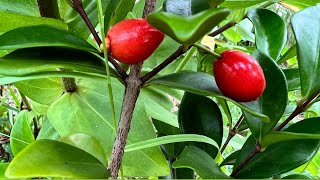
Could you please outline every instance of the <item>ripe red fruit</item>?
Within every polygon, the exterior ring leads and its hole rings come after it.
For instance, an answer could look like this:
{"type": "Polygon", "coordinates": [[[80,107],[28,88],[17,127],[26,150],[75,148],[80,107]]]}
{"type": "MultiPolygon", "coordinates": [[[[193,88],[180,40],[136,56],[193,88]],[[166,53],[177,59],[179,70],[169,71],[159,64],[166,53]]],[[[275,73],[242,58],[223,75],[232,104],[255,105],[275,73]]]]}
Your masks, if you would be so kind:
{"type": "Polygon", "coordinates": [[[123,63],[130,64],[135,64],[143,61],[147,59],[156,49],[164,39],[164,34],[150,25],[145,19],[129,19],[120,22],[113,26],[109,31],[106,38],[107,46],[109,50],[114,58],[123,63]]]}
{"type": "Polygon", "coordinates": [[[214,63],[214,76],[217,84],[222,94],[236,101],[243,102],[247,102],[256,100],[257,98],[261,96],[266,86],[265,78],[262,69],[257,61],[252,57],[240,51],[232,50],[228,50],[221,53],[221,58],[216,60],[214,63]]]}

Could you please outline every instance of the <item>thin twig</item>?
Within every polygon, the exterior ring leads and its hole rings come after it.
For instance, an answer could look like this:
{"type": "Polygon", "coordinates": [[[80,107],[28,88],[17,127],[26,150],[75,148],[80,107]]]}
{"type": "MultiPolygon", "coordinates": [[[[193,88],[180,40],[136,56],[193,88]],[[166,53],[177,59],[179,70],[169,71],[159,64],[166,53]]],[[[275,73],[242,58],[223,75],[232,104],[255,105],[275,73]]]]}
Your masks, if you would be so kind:
{"type": "Polygon", "coordinates": [[[241,116],[233,128],[233,129],[230,130],[227,138],[222,148],[221,149],[221,155],[225,149],[232,138],[237,134],[238,128],[241,123],[244,119],[244,115],[241,115],[241,116]]]}
{"type": "Polygon", "coordinates": [[[320,89],[313,94],[306,100],[305,101],[301,101],[297,106],[296,108],[284,122],[275,129],[276,131],[280,131],[282,129],[295,117],[299,114],[303,112],[308,105],[317,98],[320,94],[320,89]]]}
{"type": "Polygon", "coordinates": [[[237,167],[231,174],[230,176],[233,177],[238,174],[241,169],[253,158],[256,154],[260,152],[261,148],[260,144],[258,142],[255,146],[255,148],[253,150],[245,160],[238,166],[237,167]]]}
{"type": "Polygon", "coordinates": [[[119,63],[117,63],[115,59],[109,54],[108,55],[108,59],[111,64],[112,64],[119,74],[120,77],[122,77],[120,78],[124,80],[125,79],[129,76],[128,75],[122,68],[119,63]]]}
{"type": "Polygon", "coordinates": [[[225,31],[232,27],[237,23],[234,22],[228,22],[228,23],[221,27],[215,31],[209,34],[208,36],[214,37],[219,34],[220,34],[225,31]]]}
{"type": "MultiPolygon", "coordinates": [[[[19,91],[20,93],[20,95],[24,104],[25,104],[28,111],[32,111],[32,108],[27,98],[24,94],[19,91]]],[[[36,139],[39,133],[40,128],[39,130],[39,128],[37,119],[35,117],[31,120],[33,120],[34,130],[34,136],[36,139]]]]}
{"type": "MultiPolygon", "coordinates": [[[[142,78],[142,82],[145,83],[157,74],[168,65],[174,61],[176,59],[182,55],[185,51],[184,52],[184,47],[182,46],[180,46],[173,54],[164,61],[151,71],[144,76],[142,78]]],[[[188,50],[190,48],[189,46],[188,50]]]]}
{"type": "MultiPolygon", "coordinates": [[[[51,0],[37,0],[38,7],[40,12],[41,17],[58,18],[60,18],[57,12],[57,14],[56,14],[53,7],[55,4],[55,6],[58,5],[53,3],[57,3],[55,1],[51,0]]],[[[57,8],[56,6],[55,8],[57,8]]]]}

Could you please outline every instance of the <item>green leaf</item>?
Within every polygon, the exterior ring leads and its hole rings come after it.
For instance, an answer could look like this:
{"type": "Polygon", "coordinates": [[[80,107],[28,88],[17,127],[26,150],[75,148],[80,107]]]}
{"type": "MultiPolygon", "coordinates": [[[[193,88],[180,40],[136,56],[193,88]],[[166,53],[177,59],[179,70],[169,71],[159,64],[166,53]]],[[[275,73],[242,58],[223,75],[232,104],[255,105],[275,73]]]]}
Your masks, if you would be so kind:
{"type": "Polygon", "coordinates": [[[253,116],[247,112],[243,112],[246,118],[246,121],[251,131],[254,136],[258,140],[272,130],[281,118],[286,108],[288,99],[288,94],[287,96],[288,89],[286,79],[284,74],[275,62],[271,59],[265,55],[257,51],[252,55],[258,62],[259,62],[264,72],[265,77],[266,81],[266,88],[264,92],[260,98],[256,101],[244,103],[249,107],[257,112],[267,115],[271,121],[267,123],[262,120],[258,118],[253,116]]]}
{"type": "MultiPolygon", "coordinates": [[[[121,0],[118,5],[114,12],[114,14],[112,16],[110,23],[111,26],[125,19],[127,15],[133,8],[135,4],[135,0],[121,0]]],[[[110,3],[112,3],[111,1],[110,3]]]]}
{"type": "Polygon", "coordinates": [[[103,147],[97,139],[87,134],[83,133],[73,133],[75,134],[70,134],[66,136],[61,137],[60,140],[60,141],[71,145],[83,150],[97,158],[104,166],[108,166],[106,154],[105,156],[103,147]]]}
{"type": "Polygon", "coordinates": [[[257,49],[261,52],[265,53],[267,55],[273,59],[276,60],[278,59],[284,47],[287,40],[287,34],[286,25],[282,18],[274,12],[270,10],[266,9],[253,9],[249,11],[247,15],[249,19],[253,22],[255,28],[256,40],[257,49]]]}
{"type": "Polygon", "coordinates": [[[265,148],[273,144],[285,141],[301,139],[315,139],[320,140],[320,134],[314,134],[300,133],[286,132],[282,132],[274,131],[276,132],[271,132],[262,138],[260,143],[262,148],[265,148]]]}
{"type": "Polygon", "coordinates": [[[288,91],[292,91],[295,90],[300,89],[301,85],[300,87],[300,78],[299,69],[297,68],[294,68],[290,69],[283,69],[283,71],[286,77],[288,85],[288,91]]]}
{"type": "Polygon", "coordinates": [[[223,161],[219,166],[222,167],[220,166],[230,165],[234,165],[234,162],[235,164],[237,158],[240,153],[240,150],[239,150],[237,151],[236,151],[231,154],[225,159],[223,161]]]}
{"type": "Polygon", "coordinates": [[[34,101],[41,104],[45,105],[49,105],[56,100],[62,95],[64,91],[64,87],[63,86],[60,78],[48,78],[44,79],[32,80],[27,81],[23,81],[15,83],[14,84],[19,90],[21,92],[25,95],[27,96],[34,101]]]}
{"type": "Polygon", "coordinates": [[[178,134],[176,135],[170,135],[159,137],[152,139],[147,140],[126,146],[125,152],[137,151],[138,150],[152,147],[159,146],[159,145],[172,143],[179,142],[201,142],[209,144],[217,148],[219,148],[219,147],[216,142],[212,139],[206,136],[195,134],[178,134]]]}
{"type": "MultiPolygon", "coordinates": [[[[235,177],[238,178],[266,178],[282,174],[300,166],[310,160],[318,150],[320,144],[320,140],[307,139],[309,140],[294,140],[286,141],[278,143],[271,145],[262,152],[253,157],[249,162],[235,177]]],[[[303,120],[290,126],[290,127],[284,130],[287,132],[299,133],[316,134],[320,134],[319,126],[320,119],[317,117],[303,120]]],[[[253,138],[249,138],[242,149],[240,154],[236,162],[235,167],[239,166],[239,163],[243,161],[253,149],[255,145],[255,141],[253,138]]]]}
{"type": "Polygon", "coordinates": [[[40,15],[39,9],[36,0],[25,0],[21,1],[11,0],[7,0],[3,1],[0,1],[0,11],[5,11],[20,14],[22,15],[33,16],[39,17],[40,15]]]}
{"type": "Polygon", "coordinates": [[[9,165],[9,163],[0,163],[0,178],[2,179],[6,179],[5,172],[7,168],[9,165]]]}
{"type": "MultiPolygon", "coordinates": [[[[16,28],[27,26],[40,25],[49,25],[59,27],[65,29],[67,29],[67,25],[63,22],[60,20],[53,19],[49,18],[39,17],[26,16],[13,13],[0,11],[0,34],[12,30],[16,28]]],[[[0,4],[0,8],[2,8],[1,3],[4,1],[1,1],[0,4]]],[[[26,33],[28,32],[24,32],[22,33],[26,33]]],[[[11,0],[9,1],[14,1],[12,0],[11,0]]]]}
{"type": "Polygon", "coordinates": [[[22,27],[10,31],[0,36],[0,50],[17,49],[32,47],[61,47],[72,48],[92,52],[98,53],[100,52],[84,40],[78,37],[73,35],[69,32],[65,30],[53,26],[41,25],[36,26],[22,27]]]}
{"type": "Polygon", "coordinates": [[[283,0],[284,3],[295,6],[296,7],[302,8],[300,9],[306,8],[310,6],[313,6],[318,5],[316,4],[320,2],[316,0],[302,0],[304,1],[298,0],[283,0]]]}
{"type": "Polygon", "coordinates": [[[224,7],[225,7],[233,9],[240,9],[245,8],[259,4],[268,1],[266,0],[226,0],[219,6],[224,7]]]}
{"type": "Polygon", "coordinates": [[[111,21],[112,22],[113,21],[112,18],[113,14],[118,6],[120,2],[121,1],[125,1],[123,0],[111,0],[106,7],[106,9],[104,13],[104,23],[105,27],[104,27],[106,31],[108,28],[107,29],[107,25],[108,27],[112,25],[111,21]]]}
{"type": "Polygon", "coordinates": [[[110,174],[105,166],[101,162],[91,155],[84,151],[75,147],[61,142],[50,140],[38,140],[28,146],[20,153],[16,156],[10,164],[5,174],[7,178],[33,178],[46,177],[73,178],[78,178],[103,179],[108,178],[110,174]]]}
{"type": "Polygon", "coordinates": [[[268,117],[258,112],[256,112],[250,107],[248,103],[239,103],[232,100],[222,95],[215,82],[214,77],[205,73],[194,72],[188,71],[183,71],[185,72],[181,72],[167,75],[152,79],[153,80],[149,81],[147,85],[159,85],[187,91],[192,93],[206,96],[210,96],[219,97],[232,102],[243,110],[253,115],[261,118],[267,122],[269,121],[268,117]]]}
{"type": "Polygon", "coordinates": [[[303,174],[291,174],[287,176],[286,176],[280,179],[314,179],[309,176],[304,174],[303,174]]]}
{"type": "MultiPolygon", "coordinates": [[[[179,123],[179,127],[182,133],[187,134],[197,134],[206,136],[212,139],[220,146],[222,142],[223,132],[223,124],[222,115],[219,108],[215,102],[208,98],[203,96],[190,93],[186,92],[180,104],[178,117],[179,123]]],[[[218,154],[218,150],[216,148],[206,144],[198,143],[193,146],[195,146],[203,150],[209,154],[214,158],[218,154]]]]}
{"type": "MultiPolygon", "coordinates": [[[[76,93],[66,93],[51,105],[48,111],[48,117],[53,126],[62,137],[72,133],[85,133],[95,138],[103,145],[104,151],[107,157],[111,156],[115,135],[114,123],[109,102],[109,98],[106,92],[108,84],[107,80],[99,81],[91,79],[78,79],[77,82],[78,89],[76,93]]],[[[159,146],[147,149],[125,153],[122,165],[123,167],[125,176],[161,176],[169,174],[169,170],[164,157],[161,152],[159,146]]],[[[142,99],[138,99],[133,116],[130,132],[127,141],[127,145],[128,145],[155,138],[156,136],[154,128],[150,120],[145,111],[145,106],[142,99]],[[141,129],[143,126],[143,132],[141,129]]],[[[119,119],[121,109],[124,86],[115,79],[112,80],[113,95],[118,98],[115,99],[115,107],[116,119],[119,119]]]]}
{"type": "Polygon", "coordinates": [[[202,11],[206,10],[210,8],[210,4],[209,4],[208,0],[165,0],[163,6],[164,11],[176,14],[182,16],[190,16],[198,13],[202,11]]]}
{"type": "Polygon", "coordinates": [[[35,141],[35,140],[32,129],[31,129],[30,125],[29,125],[33,118],[35,117],[33,113],[26,110],[24,110],[19,113],[16,118],[16,121],[13,126],[10,135],[11,139],[10,140],[10,146],[14,156],[18,155],[27,145],[35,141]]]}
{"type": "Polygon", "coordinates": [[[159,12],[151,14],[147,17],[148,22],[153,26],[166,34],[176,41],[184,45],[190,45],[194,43],[200,39],[209,32],[229,15],[230,11],[226,8],[212,8],[192,16],[186,17],[181,16],[170,13],[164,12],[159,12]],[[189,26],[185,26],[186,23],[189,26]]]}
{"type": "MultiPolygon", "coordinates": [[[[69,49],[43,47],[45,48],[37,48],[25,49],[17,50],[1,58],[0,59],[0,74],[8,76],[21,76],[30,75],[35,73],[53,71],[59,71],[58,68],[67,71],[75,71],[88,73],[92,73],[105,76],[106,75],[105,68],[105,64],[100,57],[94,55],[90,53],[82,51],[69,49]]],[[[116,75],[114,71],[112,71],[112,75],[116,75]]]]}
{"type": "Polygon", "coordinates": [[[211,156],[204,151],[196,147],[192,146],[187,146],[182,153],[178,160],[173,163],[173,167],[176,168],[189,168],[194,170],[201,178],[206,179],[227,179],[231,178],[229,177],[222,172],[211,156]]]}
{"type": "Polygon", "coordinates": [[[320,76],[319,71],[320,65],[319,61],[320,61],[320,12],[320,5],[316,5],[318,6],[311,7],[303,10],[295,14],[292,18],[292,24],[295,35],[297,42],[297,54],[299,66],[300,74],[301,88],[301,92],[304,100],[312,94],[316,92],[320,87],[320,76]]]}

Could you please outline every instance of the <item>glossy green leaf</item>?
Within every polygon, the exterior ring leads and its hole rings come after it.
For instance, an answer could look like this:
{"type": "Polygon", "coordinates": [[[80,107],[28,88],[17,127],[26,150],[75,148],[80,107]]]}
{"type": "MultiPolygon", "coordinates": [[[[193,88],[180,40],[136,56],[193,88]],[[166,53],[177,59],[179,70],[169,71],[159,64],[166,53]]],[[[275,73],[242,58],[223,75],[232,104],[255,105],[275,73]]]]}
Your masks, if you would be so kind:
{"type": "Polygon", "coordinates": [[[103,147],[98,140],[91,136],[87,134],[83,133],[73,133],[75,134],[70,134],[66,136],[61,137],[60,140],[62,142],[69,144],[85,151],[95,157],[105,166],[108,166],[106,154],[105,156],[103,147]]]}
{"type": "Polygon", "coordinates": [[[39,17],[40,15],[38,6],[36,0],[25,0],[21,1],[11,0],[6,0],[4,1],[0,1],[0,11],[5,11],[19,14],[23,15],[34,16],[39,17]]]}
{"type": "Polygon", "coordinates": [[[48,140],[38,140],[28,146],[20,153],[15,157],[8,167],[5,175],[9,178],[29,178],[50,177],[69,178],[78,178],[103,179],[108,178],[110,174],[105,166],[101,162],[91,155],[84,151],[75,147],[58,141],[48,140]]]}
{"type": "Polygon", "coordinates": [[[281,118],[285,110],[287,105],[288,97],[287,93],[288,89],[286,79],[284,74],[275,62],[271,59],[265,55],[257,51],[252,56],[258,61],[262,68],[265,76],[266,82],[266,88],[263,93],[261,97],[256,101],[245,103],[247,106],[256,111],[266,115],[269,117],[270,121],[269,123],[265,123],[265,122],[258,118],[253,116],[247,112],[243,112],[246,118],[246,121],[252,133],[256,139],[259,139],[265,135],[272,130],[281,118]]]}
{"type": "Polygon", "coordinates": [[[63,94],[64,90],[63,83],[62,85],[62,80],[59,78],[45,78],[47,79],[43,79],[24,81],[18,82],[14,84],[19,90],[21,92],[25,95],[27,96],[34,101],[35,101],[41,104],[48,105],[55,101],[56,100],[63,94]]]}
{"type": "MultiPolygon", "coordinates": [[[[223,124],[222,115],[219,108],[215,102],[208,98],[203,96],[190,93],[186,92],[180,104],[178,117],[179,123],[179,127],[182,133],[187,134],[197,134],[206,136],[212,139],[220,146],[222,142],[223,132],[223,124]]],[[[200,143],[193,144],[193,145],[203,150],[209,154],[214,158],[218,154],[218,150],[214,147],[206,144],[200,143]]]]}
{"type": "Polygon", "coordinates": [[[280,179],[314,179],[309,176],[304,174],[303,174],[291,174],[287,176],[286,176],[280,179]]]}
{"type": "Polygon", "coordinates": [[[112,23],[110,22],[114,21],[112,19],[113,14],[118,6],[120,2],[120,1],[124,1],[122,0],[112,0],[111,2],[110,0],[106,7],[106,9],[104,13],[104,23],[105,27],[104,27],[107,31],[108,27],[107,29],[108,26],[112,26],[112,23]]]}
{"type": "Polygon", "coordinates": [[[291,68],[293,69],[283,69],[283,71],[286,77],[288,85],[288,90],[290,91],[300,89],[301,85],[300,87],[300,78],[299,69],[295,68],[291,68]]]}
{"type": "Polygon", "coordinates": [[[210,8],[210,4],[209,4],[208,0],[165,0],[163,6],[164,11],[176,14],[182,16],[190,16],[198,13],[202,11],[206,10],[210,8]]]}
{"type": "MultiPolygon", "coordinates": [[[[113,25],[125,19],[128,13],[131,11],[135,4],[135,0],[121,0],[118,5],[114,12],[111,19],[110,25],[113,25]]],[[[110,3],[112,3],[111,1],[110,3]]]]}
{"type": "Polygon", "coordinates": [[[260,143],[262,148],[265,148],[273,144],[285,141],[301,139],[315,139],[320,140],[320,134],[314,134],[300,133],[286,132],[282,132],[274,131],[276,132],[271,132],[262,138],[260,143]]]}
{"type": "Polygon", "coordinates": [[[13,126],[10,135],[11,139],[10,140],[10,146],[14,156],[18,155],[21,151],[31,143],[35,141],[35,140],[32,129],[31,130],[30,123],[35,116],[32,112],[27,112],[29,111],[25,110],[19,113],[16,118],[16,121],[13,126]]]}
{"type": "Polygon", "coordinates": [[[71,48],[98,53],[99,51],[92,46],[84,40],[78,37],[73,35],[69,32],[65,30],[53,26],[41,25],[36,26],[31,26],[18,28],[5,33],[0,36],[0,49],[3,50],[14,49],[18,49],[32,47],[62,47],[71,48]]]}
{"type": "MultiPolygon", "coordinates": [[[[286,141],[271,145],[262,152],[253,157],[249,162],[236,176],[236,178],[266,178],[282,174],[300,166],[310,160],[318,150],[320,144],[320,140],[309,140],[294,140],[286,141]]],[[[320,134],[319,125],[318,127],[320,121],[318,117],[316,118],[306,119],[290,126],[290,127],[284,130],[287,132],[299,133],[316,134],[320,134]]],[[[242,149],[240,154],[237,159],[235,167],[239,166],[239,163],[243,161],[253,149],[255,144],[255,140],[253,138],[249,138],[246,143],[242,149]]]]}
{"type": "Polygon", "coordinates": [[[227,179],[231,178],[229,177],[222,172],[211,156],[204,151],[196,147],[192,146],[187,146],[182,153],[178,160],[173,163],[173,167],[176,168],[189,168],[194,170],[201,178],[206,179],[227,179]]]}
{"type": "Polygon", "coordinates": [[[299,66],[300,73],[301,89],[301,93],[304,99],[308,98],[312,94],[316,92],[320,87],[320,76],[319,71],[320,65],[319,61],[320,61],[320,12],[320,5],[317,6],[311,7],[303,10],[295,14],[292,18],[292,24],[295,35],[297,42],[297,54],[299,66]]]}
{"type": "Polygon", "coordinates": [[[0,178],[2,179],[6,179],[5,172],[7,168],[9,165],[9,163],[0,163],[0,178]]]}
{"type": "Polygon", "coordinates": [[[234,165],[234,162],[235,164],[237,158],[240,153],[240,150],[239,150],[237,151],[236,151],[231,154],[225,159],[223,161],[219,166],[222,167],[220,166],[230,165],[234,165]]]}
{"type": "Polygon", "coordinates": [[[284,55],[283,54],[277,62],[279,64],[280,64],[296,56],[297,54],[297,47],[295,43],[294,45],[289,48],[284,55]]]}
{"type": "Polygon", "coordinates": [[[257,48],[259,51],[264,53],[273,59],[276,60],[278,59],[284,47],[287,40],[287,32],[286,25],[283,19],[273,11],[266,9],[253,9],[249,11],[247,15],[249,19],[253,22],[255,30],[257,48]]]}
{"type": "MultiPolygon", "coordinates": [[[[113,121],[109,99],[109,97],[106,93],[108,86],[107,80],[99,81],[91,79],[79,79],[77,82],[78,88],[76,93],[66,93],[51,105],[47,114],[49,119],[53,126],[62,137],[72,133],[85,133],[95,138],[103,145],[104,151],[107,157],[111,156],[115,135],[114,123],[113,121]]],[[[159,147],[154,147],[141,150],[125,153],[124,158],[122,163],[125,176],[161,176],[169,174],[169,170],[164,157],[161,152],[159,147]],[[145,170],[142,173],[141,169],[145,170]]],[[[127,145],[134,144],[143,141],[156,138],[154,128],[145,111],[145,106],[141,99],[138,99],[133,116],[129,135],[127,141],[127,145]],[[141,131],[141,127],[143,127],[143,131],[141,131]]],[[[115,100],[115,107],[116,119],[119,119],[121,109],[124,86],[116,80],[112,80],[113,93],[115,100]]]]}
{"type": "MultiPolygon", "coordinates": [[[[64,22],[68,24],[68,30],[75,35],[82,38],[83,39],[87,40],[87,39],[91,33],[81,16],[70,6],[68,4],[64,10],[64,11],[61,17],[64,22]]],[[[96,0],[82,0],[82,3],[85,11],[94,27],[96,27],[99,21],[98,20],[98,11],[97,4],[96,0]]],[[[103,12],[105,12],[108,5],[113,1],[115,0],[101,0],[103,12]]]]}
{"type": "Polygon", "coordinates": [[[177,135],[171,135],[159,137],[152,139],[147,140],[126,146],[125,152],[129,152],[147,148],[158,146],[164,144],[166,144],[178,142],[201,142],[209,144],[217,148],[219,147],[216,142],[212,139],[206,136],[195,134],[179,134],[177,135]]]}
{"type": "MultiPolygon", "coordinates": [[[[43,48],[37,48],[25,49],[17,50],[1,58],[0,59],[0,74],[8,76],[22,76],[29,75],[35,73],[53,71],[59,71],[58,68],[67,71],[75,71],[87,73],[92,73],[102,75],[106,75],[105,68],[105,64],[99,57],[87,52],[77,50],[49,47],[43,48]]],[[[113,76],[115,71],[111,71],[113,76]]]]}
{"type": "Polygon", "coordinates": [[[227,17],[230,12],[227,8],[212,8],[192,16],[186,17],[181,16],[170,13],[164,12],[159,12],[149,15],[147,19],[149,23],[153,26],[166,34],[176,41],[184,45],[190,45],[194,43],[200,39],[209,32],[223,20],[227,17]],[[188,26],[184,25],[188,24],[188,26]]]}
{"type": "MultiPolygon", "coordinates": [[[[63,22],[60,20],[53,19],[49,18],[39,17],[26,16],[18,14],[2,11],[0,11],[0,34],[12,30],[16,28],[27,26],[40,25],[49,25],[59,27],[65,29],[67,29],[67,25],[63,22]]],[[[0,4],[0,8],[2,8],[1,3],[5,1],[1,1],[0,4]]],[[[9,1],[13,1],[15,0],[11,0],[9,1]]],[[[10,0],[5,0],[8,1],[10,0]]]]}
{"type": "Polygon", "coordinates": [[[187,91],[192,93],[206,96],[210,96],[219,97],[232,102],[243,110],[253,115],[254,116],[260,117],[267,122],[269,121],[268,117],[258,112],[256,112],[252,109],[250,104],[246,103],[239,103],[232,100],[222,95],[215,82],[214,77],[205,73],[194,72],[188,71],[183,71],[185,72],[181,72],[167,75],[152,79],[153,80],[149,81],[147,85],[159,85],[187,91]]]}

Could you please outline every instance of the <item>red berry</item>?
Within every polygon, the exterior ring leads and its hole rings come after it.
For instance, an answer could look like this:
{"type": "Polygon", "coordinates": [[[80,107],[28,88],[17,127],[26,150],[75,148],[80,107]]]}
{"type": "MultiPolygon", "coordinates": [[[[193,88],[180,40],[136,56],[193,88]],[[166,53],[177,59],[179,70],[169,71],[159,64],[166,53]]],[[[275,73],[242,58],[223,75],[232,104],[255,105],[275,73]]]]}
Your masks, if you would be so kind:
{"type": "Polygon", "coordinates": [[[136,64],[145,60],[152,54],[164,39],[164,34],[158,30],[154,28],[144,19],[129,19],[120,22],[113,26],[109,31],[107,35],[106,42],[109,38],[109,45],[108,43],[109,50],[114,58],[123,63],[130,64],[136,64]]]}
{"type": "Polygon", "coordinates": [[[243,102],[247,102],[256,100],[257,98],[261,96],[266,86],[265,78],[262,69],[257,61],[252,57],[240,51],[232,50],[228,50],[221,53],[221,58],[216,60],[214,63],[214,76],[217,84],[222,94],[236,101],[243,102]]]}

